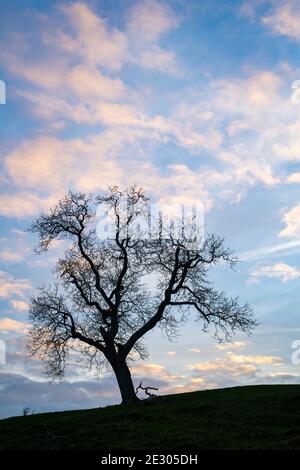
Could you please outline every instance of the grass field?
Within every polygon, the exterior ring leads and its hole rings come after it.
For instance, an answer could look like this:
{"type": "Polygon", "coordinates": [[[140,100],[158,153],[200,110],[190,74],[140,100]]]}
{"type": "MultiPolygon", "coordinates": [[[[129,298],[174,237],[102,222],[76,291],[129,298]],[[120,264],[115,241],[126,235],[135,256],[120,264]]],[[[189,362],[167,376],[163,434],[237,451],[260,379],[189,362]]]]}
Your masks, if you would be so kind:
{"type": "Polygon", "coordinates": [[[0,449],[117,449],[136,450],[196,448],[205,450],[214,449],[300,449],[300,385],[271,385],[238,387],[165,396],[126,407],[118,405],[104,408],[41,414],[11,418],[0,421],[0,449]]]}

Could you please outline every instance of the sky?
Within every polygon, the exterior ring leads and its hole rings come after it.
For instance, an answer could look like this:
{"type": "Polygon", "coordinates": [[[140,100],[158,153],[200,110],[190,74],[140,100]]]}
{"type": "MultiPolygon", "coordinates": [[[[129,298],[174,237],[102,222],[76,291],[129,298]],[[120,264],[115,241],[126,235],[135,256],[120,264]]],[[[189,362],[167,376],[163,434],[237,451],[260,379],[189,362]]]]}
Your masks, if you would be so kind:
{"type": "Polygon", "coordinates": [[[112,0],[70,1],[2,0],[0,20],[0,78],[6,85],[6,104],[0,104],[0,147],[1,169],[0,214],[1,218],[0,327],[0,418],[22,414],[25,405],[39,412],[102,406],[120,402],[116,382],[108,368],[97,378],[71,357],[63,384],[49,384],[39,359],[28,359],[25,348],[30,298],[39,284],[51,282],[51,270],[64,247],[59,241],[42,257],[32,253],[36,239],[25,230],[38,214],[52,206],[69,190],[95,192],[116,184],[123,188],[135,184],[144,188],[153,199],[167,205],[205,204],[205,232],[222,236],[241,260],[234,272],[223,266],[215,268],[210,277],[217,287],[251,305],[259,325],[250,337],[238,334],[231,343],[219,344],[197,324],[188,323],[176,341],[170,344],[158,329],[147,337],[150,353],[149,360],[132,364],[133,381],[159,387],[159,394],[174,393],[249,384],[274,383],[300,383],[300,367],[296,343],[300,338],[300,70],[300,3],[292,0],[112,0]]]}

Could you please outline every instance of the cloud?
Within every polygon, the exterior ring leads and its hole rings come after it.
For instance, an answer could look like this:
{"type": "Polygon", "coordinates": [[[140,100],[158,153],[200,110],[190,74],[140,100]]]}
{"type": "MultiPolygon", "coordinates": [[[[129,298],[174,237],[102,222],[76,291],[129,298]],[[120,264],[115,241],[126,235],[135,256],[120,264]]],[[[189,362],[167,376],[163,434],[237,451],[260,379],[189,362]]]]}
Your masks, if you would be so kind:
{"type": "Polygon", "coordinates": [[[4,332],[5,333],[11,332],[18,333],[23,333],[28,329],[29,325],[28,323],[22,322],[17,321],[10,318],[1,318],[0,321],[0,331],[4,332]]]}
{"type": "MultiPolygon", "coordinates": [[[[180,20],[168,5],[154,1],[136,3],[128,16],[128,23],[124,31],[111,27],[110,23],[86,5],[79,2],[62,7],[63,16],[53,15],[43,19],[43,29],[37,26],[34,38],[41,44],[42,54],[35,57],[20,54],[13,44],[1,51],[4,65],[14,74],[29,81],[21,84],[16,96],[25,100],[29,108],[46,128],[41,137],[28,139],[19,144],[5,156],[5,169],[8,182],[6,191],[0,197],[2,216],[31,216],[55,203],[64,192],[66,187],[86,191],[95,191],[109,184],[138,183],[163,201],[174,202],[205,200],[208,211],[217,200],[239,203],[249,189],[258,183],[272,189],[283,181],[281,164],[297,159],[298,133],[291,129],[291,120],[300,121],[297,111],[283,93],[286,78],[277,71],[246,69],[243,77],[216,80],[210,77],[202,87],[185,85],[173,95],[171,102],[176,104],[160,113],[155,113],[147,108],[149,98],[157,100],[156,90],[150,90],[146,100],[144,89],[133,88],[123,80],[122,65],[134,63],[146,68],[174,74],[178,72],[174,50],[167,51],[157,42],[179,25],[180,20]],[[174,147],[188,151],[187,158],[172,164],[162,157],[158,163],[154,156],[157,149],[174,147]],[[80,137],[56,137],[52,134],[66,128],[66,136],[73,127],[80,126],[80,137]],[[132,40],[135,36],[138,29],[140,41],[132,40]],[[100,45],[108,51],[99,51],[100,45]]],[[[32,50],[29,41],[24,50],[32,50]]]]}
{"type": "Polygon", "coordinates": [[[14,180],[15,184],[25,187],[41,189],[49,189],[56,190],[61,188],[64,184],[68,185],[65,179],[68,177],[69,171],[74,164],[74,160],[73,153],[80,150],[80,145],[78,145],[76,140],[70,141],[68,144],[57,139],[45,136],[34,140],[22,143],[16,150],[9,154],[6,160],[6,167],[8,175],[14,180]],[[63,158],[58,158],[59,155],[63,155],[63,158]],[[48,177],[51,173],[51,178],[48,177]],[[79,147],[77,151],[76,146],[79,147]]]}
{"type": "Polygon", "coordinates": [[[40,211],[44,209],[49,209],[49,207],[53,205],[54,202],[57,202],[57,197],[45,197],[34,194],[28,191],[29,192],[22,192],[17,191],[11,194],[0,194],[0,214],[7,217],[14,218],[22,218],[34,215],[40,211]]]}
{"type": "Polygon", "coordinates": [[[259,377],[260,373],[258,366],[273,366],[277,367],[283,364],[282,358],[268,355],[241,355],[228,351],[225,356],[210,360],[187,365],[187,368],[196,374],[197,378],[201,372],[201,378],[204,378],[208,382],[214,382],[216,386],[220,386],[228,381],[240,378],[240,379],[252,377],[259,377]]]}
{"type": "Polygon", "coordinates": [[[260,366],[279,367],[284,363],[280,357],[265,355],[239,355],[229,351],[222,357],[202,362],[198,362],[185,366],[191,373],[180,375],[173,375],[162,364],[140,364],[132,368],[133,376],[141,378],[146,385],[159,386],[159,393],[169,394],[190,392],[202,389],[207,389],[240,385],[244,383],[249,384],[249,380],[260,381],[264,381],[264,376],[259,368],[260,366]]]}
{"type": "Polygon", "coordinates": [[[70,70],[69,80],[70,88],[74,90],[78,97],[87,99],[88,98],[94,99],[97,98],[104,98],[107,100],[113,100],[123,98],[126,92],[126,88],[123,82],[118,78],[109,78],[105,76],[98,70],[81,65],[79,65],[70,70]]]}
{"type": "Polygon", "coordinates": [[[105,134],[94,140],[72,139],[65,141],[52,137],[43,137],[25,142],[6,157],[6,166],[8,174],[15,184],[30,190],[48,192],[49,196],[39,196],[27,193],[0,196],[0,200],[3,202],[2,206],[5,210],[4,215],[19,216],[26,216],[36,214],[39,210],[47,208],[55,203],[60,195],[64,193],[66,187],[74,187],[91,190],[105,186],[109,180],[118,182],[121,175],[117,164],[112,157],[117,152],[123,147],[122,139],[115,135],[110,138],[105,134]],[[49,173],[54,176],[49,178],[49,173]],[[63,158],[58,157],[63,154],[63,158]],[[94,180],[92,184],[90,179],[94,180]]]}
{"type": "Polygon", "coordinates": [[[201,351],[199,348],[192,348],[188,349],[188,351],[194,353],[198,354],[202,352],[201,351]]]}
{"type": "Polygon", "coordinates": [[[37,412],[62,411],[76,409],[96,408],[106,405],[120,402],[119,394],[117,389],[116,382],[113,377],[105,377],[102,379],[90,381],[86,380],[72,383],[67,381],[59,385],[49,383],[46,381],[36,381],[19,374],[1,373],[0,404],[0,417],[5,418],[11,416],[21,415],[24,406],[28,406],[37,412]]]}
{"type": "Polygon", "coordinates": [[[85,139],[77,139],[61,140],[54,137],[46,137],[30,140],[22,144],[6,157],[6,166],[8,175],[14,184],[23,188],[23,192],[10,195],[1,194],[0,199],[3,215],[15,217],[21,217],[33,215],[43,209],[47,209],[55,204],[59,198],[65,193],[66,187],[88,192],[106,188],[108,184],[115,184],[123,186],[125,179],[129,185],[138,182],[146,188],[155,187],[156,170],[150,163],[141,161],[136,158],[135,153],[140,152],[140,134],[136,134],[125,127],[124,130],[109,130],[98,135],[91,136],[85,139]],[[126,163],[119,160],[121,155],[127,159],[126,163]],[[49,179],[49,174],[54,172],[55,168],[55,177],[49,179]],[[64,155],[63,160],[58,157],[64,155]],[[39,156],[43,154],[43,160],[39,156]]]}
{"type": "Polygon", "coordinates": [[[300,183],[300,172],[295,172],[288,176],[287,181],[287,182],[292,184],[296,184],[300,183]]]}
{"type": "MultiPolygon", "coordinates": [[[[13,45],[0,52],[1,60],[11,72],[23,78],[42,89],[55,94],[50,97],[43,94],[19,91],[19,95],[32,101],[44,100],[48,102],[48,113],[51,106],[57,108],[63,104],[65,109],[77,109],[74,105],[78,99],[85,104],[92,104],[96,98],[101,98],[109,101],[114,100],[126,99],[134,94],[124,83],[120,77],[111,76],[111,73],[120,73],[124,63],[134,63],[143,68],[150,69],[156,69],[164,73],[176,74],[178,72],[174,53],[163,49],[154,42],[159,36],[151,34],[151,44],[145,45],[142,38],[144,33],[148,38],[151,29],[150,22],[158,31],[169,31],[168,25],[176,26],[175,16],[168,7],[161,5],[155,1],[137,5],[132,11],[133,19],[129,29],[138,27],[138,43],[135,35],[130,45],[126,33],[119,29],[110,27],[107,21],[85,4],[79,2],[59,7],[65,18],[63,22],[59,16],[43,17],[42,27],[43,33],[37,22],[36,37],[44,51],[43,57],[34,57],[19,53],[19,44],[13,45]],[[144,10],[143,18],[145,23],[145,28],[139,24],[142,19],[138,18],[138,25],[135,10],[144,10]],[[146,14],[150,7],[151,15],[146,14]],[[64,95],[67,99],[68,103],[63,100],[64,95]],[[73,106],[69,105],[72,100],[73,106]]],[[[41,114],[42,106],[40,105],[39,113],[41,114]]]]}
{"type": "Polygon", "coordinates": [[[300,39],[299,23],[300,19],[300,10],[299,3],[296,1],[290,0],[292,1],[285,1],[284,4],[280,3],[271,14],[262,18],[262,23],[267,26],[271,28],[274,33],[287,36],[292,38],[298,40],[300,39]]]}
{"type": "Polygon", "coordinates": [[[274,365],[282,365],[283,363],[282,359],[279,357],[264,355],[239,355],[229,352],[228,351],[227,356],[231,362],[236,363],[247,363],[263,365],[273,364],[274,365]]]}
{"type": "Polygon", "coordinates": [[[273,383],[278,384],[278,382],[291,384],[292,383],[299,383],[300,379],[300,375],[298,374],[294,374],[286,372],[273,372],[269,374],[266,374],[266,378],[269,382],[273,383]]]}
{"type": "Polygon", "coordinates": [[[25,260],[27,256],[31,249],[27,243],[26,237],[26,233],[20,230],[15,229],[11,229],[6,237],[1,237],[0,241],[3,248],[0,252],[0,259],[6,263],[17,263],[25,260]]]}
{"type": "Polygon", "coordinates": [[[164,34],[168,33],[177,27],[179,23],[179,19],[168,6],[168,5],[160,3],[155,0],[146,0],[142,1],[139,1],[131,10],[128,21],[128,28],[129,32],[133,37],[146,42],[148,41],[152,42],[157,40],[164,34]]]}
{"type": "Polygon", "coordinates": [[[12,276],[6,272],[0,271],[0,297],[8,299],[14,296],[23,296],[25,292],[32,288],[30,281],[27,279],[16,279],[12,276]]]}
{"type": "Polygon", "coordinates": [[[1,250],[0,253],[0,257],[3,261],[8,262],[13,262],[11,263],[18,262],[24,259],[24,255],[21,253],[16,252],[8,249],[4,250],[1,250]]]}
{"type": "Polygon", "coordinates": [[[134,179],[148,188],[161,198],[188,199],[206,200],[207,210],[212,206],[214,199],[219,198],[235,203],[239,201],[248,188],[258,183],[271,187],[280,183],[273,160],[269,157],[271,145],[274,152],[280,153],[277,140],[272,147],[272,138],[278,134],[278,115],[274,116],[274,109],[285,110],[280,92],[283,81],[275,72],[251,70],[245,78],[209,80],[206,86],[197,91],[183,90],[172,100],[176,105],[163,114],[154,114],[144,109],[145,100],[140,91],[129,87],[121,78],[122,64],[136,61],[146,68],[176,73],[176,59],[173,51],[165,51],[156,41],[179,25],[179,20],[167,5],[152,1],[135,4],[129,16],[126,34],[111,27],[108,22],[81,2],[62,7],[68,22],[61,24],[56,17],[46,18],[40,44],[49,59],[20,57],[11,47],[2,53],[4,64],[15,74],[32,82],[38,88],[22,86],[17,95],[24,98],[36,116],[47,122],[47,128],[54,126],[84,125],[91,126],[91,131],[86,129],[84,137],[64,139],[47,135],[22,142],[5,157],[5,166],[8,177],[19,191],[1,196],[3,215],[33,215],[61,196],[65,187],[92,191],[103,187],[104,182],[112,184],[134,179]],[[151,161],[152,149],[169,144],[182,148],[200,158],[196,169],[185,162],[171,165],[160,161],[161,169],[151,161]],[[113,70],[106,71],[106,55],[96,54],[99,42],[103,48],[113,47],[112,58],[113,70]],[[135,46],[123,38],[137,29],[146,37],[135,46]],[[53,27],[60,31],[52,42],[49,35],[53,27]],[[95,125],[105,127],[97,131],[93,130],[95,125]],[[265,122],[269,122],[269,129],[265,130],[265,122]],[[247,135],[252,132],[250,145],[247,135]],[[54,176],[48,179],[49,171],[54,176]],[[131,164],[131,176],[128,169],[131,164]]]}
{"type": "Polygon", "coordinates": [[[174,394],[187,393],[200,390],[201,389],[206,389],[210,388],[210,384],[208,383],[206,379],[197,377],[199,378],[192,378],[188,380],[181,384],[173,384],[167,386],[163,388],[164,393],[168,395],[169,394],[174,394]]]}
{"type": "Polygon", "coordinates": [[[73,29],[74,34],[69,36],[65,33],[61,33],[57,40],[60,47],[67,52],[80,56],[83,61],[91,65],[100,65],[108,69],[115,70],[119,70],[126,59],[128,55],[128,42],[125,34],[115,28],[109,28],[104,19],[97,15],[84,3],[79,2],[62,6],[61,8],[68,18],[73,29]]]}
{"type": "Polygon", "coordinates": [[[152,375],[157,375],[163,373],[165,373],[165,368],[163,365],[151,363],[147,363],[149,364],[140,364],[135,366],[131,368],[132,373],[134,374],[149,373],[152,375]]]}
{"type": "Polygon", "coordinates": [[[216,348],[221,350],[236,349],[244,348],[247,344],[248,343],[237,341],[230,343],[224,343],[216,345],[216,348]]]}
{"type": "Polygon", "coordinates": [[[157,70],[161,72],[176,76],[180,74],[178,68],[176,61],[176,57],[174,52],[165,50],[160,47],[156,45],[154,45],[142,51],[137,53],[136,57],[134,60],[138,65],[146,69],[153,70],[157,70]]]}
{"type": "Polygon", "coordinates": [[[283,220],[286,225],[286,227],[279,233],[279,237],[292,237],[299,236],[300,234],[300,204],[298,204],[283,215],[283,220]]]}
{"type": "Polygon", "coordinates": [[[294,248],[298,248],[300,245],[300,240],[293,240],[293,241],[282,243],[277,244],[263,247],[243,253],[239,254],[238,256],[241,261],[248,261],[253,259],[267,257],[270,255],[275,255],[282,252],[293,250],[294,248]]]}
{"type": "Polygon", "coordinates": [[[200,189],[203,184],[203,177],[200,173],[195,175],[186,167],[170,167],[171,176],[161,174],[155,166],[142,158],[137,158],[137,154],[143,155],[144,151],[143,146],[152,137],[152,142],[160,139],[160,135],[124,127],[120,128],[110,129],[97,135],[92,135],[83,139],[73,139],[63,140],[53,137],[44,137],[26,141],[12,152],[6,156],[5,163],[8,174],[14,185],[22,187],[24,192],[19,197],[18,193],[11,196],[3,194],[0,198],[6,203],[4,215],[24,217],[35,214],[42,209],[49,209],[65,191],[66,186],[80,191],[95,191],[105,188],[109,184],[123,185],[125,180],[128,184],[134,184],[138,181],[144,188],[161,199],[161,203],[165,202],[169,205],[176,204],[202,202],[205,198],[209,209],[209,202],[206,191],[200,189]],[[48,175],[51,168],[55,168],[55,177],[49,180],[48,175]],[[177,193],[169,197],[169,190],[173,186],[177,193]],[[62,165],[57,155],[65,155],[62,165]],[[43,155],[42,162],[39,155],[43,155]]]}
{"type": "Polygon", "coordinates": [[[248,377],[253,375],[257,372],[257,368],[255,364],[245,364],[241,363],[235,364],[231,361],[225,358],[226,359],[217,358],[219,359],[209,361],[196,363],[188,365],[188,368],[192,371],[197,372],[208,373],[212,372],[222,374],[227,373],[229,377],[241,377],[245,376],[248,377]]]}
{"type": "Polygon", "coordinates": [[[280,262],[273,265],[263,266],[264,265],[259,265],[255,267],[250,270],[250,278],[248,283],[253,283],[258,282],[260,278],[276,278],[282,280],[284,283],[297,278],[300,277],[300,272],[294,267],[282,262],[280,262]]]}
{"type": "Polygon", "coordinates": [[[11,303],[13,307],[13,309],[19,312],[28,311],[29,307],[29,305],[26,301],[20,300],[11,300],[11,303]]]}
{"type": "Polygon", "coordinates": [[[141,67],[151,70],[155,70],[172,75],[180,75],[177,64],[176,56],[174,52],[169,50],[164,49],[156,43],[162,36],[170,32],[174,29],[178,27],[180,19],[175,14],[168,5],[160,3],[155,0],[145,0],[137,3],[131,10],[128,16],[127,28],[132,49],[132,55],[131,60],[141,67]],[[136,37],[140,39],[136,43],[136,37]]]}
{"type": "Polygon", "coordinates": [[[243,355],[235,354],[229,351],[223,357],[219,357],[207,361],[197,362],[186,366],[193,374],[186,383],[191,389],[196,385],[206,388],[214,388],[238,385],[245,383],[249,385],[249,380],[254,380],[260,383],[264,383],[265,377],[259,367],[263,366],[274,367],[280,367],[283,363],[282,359],[278,357],[266,355],[243,355]]]}
{"type": "MultiPolygon", "coordinates": [[[[55,60],[51,64],[51,59],[45,63],[41,62],[32,62],[7,52],[3,59],[8,69],[16,75],[24,78],[36,86],[41,90],[46,90],[50,93],[55,92],[56,99],[54,99],[54,94],[51,102],[48,96],[48,108],[51,103],[53,107],[58,103],[62,103],[62,99],[68,89],[68,97],[72,96],[74,103],[80,99],[87,103],[96,98],[104,98],[107,100],[119,99],[125,96],[126,88],[121,79],[106,76],[98,69],[82,63],[74,66],[65,61],[55,60]]],[[[18,91],[17,94],[27,99],[33,100],[34,95],[24,92],[18,91]]],[[[47,95],[41,93],[39,94],[35,91],[36,96],[45,99],[47,95]]]]}
{"type": "Polygon", "coordinates": [[[132,367],[131,366],[131,371],[134,376],[143,377],[147,377],[145,378],[151,377],[163,381],[168,382],[180,379],[182,377],[178,375],[173,375],[167,370],[165,366],[159,364],[151,363],[144,364],[138,364],[132,367]]]}
{"type": "Polygon", "coordinates": [[[251,19],[255,19],[256,13],[257,8],[265,3],[265,0],[247,0],[242,3],[242,4],[239,9],[239,14],[243,16],[247,17],[251,19]]]}
{"type": "MultiPolygon", "coordinates": [[[[213,187],[219,187],[218,194],[223,198],[232,198],[235,202],[240,200],[240,194],[247,188],[259,183],[272,188],[280,183],[280,178],[276,174],[278,165],[285,159],[276,144],[284,139],[285,145],[295,141],[296,133],[291,131],[288,126],[292,115],[295,120],[299,119],[289,101],[281,97],[282,79],[277,73],[261,70],[249,71],[248,76],[241,78],[232,78],[216,80],[211,79],[207,87],[203,87],[202,91],[195,90],[188,92],[184,98],[178,96],[178,103],[172,111],[171,121],[173,120],[173,130],[177,144],[188,150],[193,154],[201,156],[204,148],[211,151],[210,171],[202,168],[202,176],[211,193],[213,187]],[[279,117],[274,109],[281,109],[279,117]],[[216,160],[218,165],[213,165],[216,160]]],[[[193,176],[197,178],[197,172],[193,171],[193,176]]]]}

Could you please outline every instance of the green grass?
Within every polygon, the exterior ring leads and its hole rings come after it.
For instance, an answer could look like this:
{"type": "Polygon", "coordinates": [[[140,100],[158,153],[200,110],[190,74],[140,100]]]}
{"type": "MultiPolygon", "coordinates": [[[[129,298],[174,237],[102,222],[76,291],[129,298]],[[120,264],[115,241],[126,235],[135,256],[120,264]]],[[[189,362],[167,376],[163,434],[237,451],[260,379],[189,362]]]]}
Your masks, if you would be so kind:
{"type": "Polygon", "coordinates": [[[164,396],[125,407],[119,405],[96,409],[39,414],[22,417],[11,418],[0,421],[0,449],[97,449],[156,450],[188,448],[207,449],[300,449],[300,385],[271,385],[269,386],[249,386],[164,396]]]}

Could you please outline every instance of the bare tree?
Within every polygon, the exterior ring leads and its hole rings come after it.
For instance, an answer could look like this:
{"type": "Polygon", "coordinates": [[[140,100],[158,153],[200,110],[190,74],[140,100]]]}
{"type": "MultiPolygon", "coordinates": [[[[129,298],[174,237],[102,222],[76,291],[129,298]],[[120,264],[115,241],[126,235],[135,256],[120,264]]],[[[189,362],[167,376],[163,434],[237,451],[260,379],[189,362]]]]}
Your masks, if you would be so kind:
{"type": "Polygon", "coordinates": [[[238,299],[227,298],[225,294],[214,289],[207,278],[209,268],[222,261],[232,266],[237,262],[230,250],[224,247],[223,239],[209,235],[201,246],[190,248],[184,238],[175,239],[171,232],[168,237],[159,236],[154,239],[138,239],[132,236],[132,227],[141,214],[141,208],[148,200],[143,191],[133,188],[122,192],[116,186],[103,195],[89,195],[71,192],[64,198],[47,214],[40,215],[29,229],[38,234],[39,242],[36,253],[46,252],[53,240],[69,240],[64,257],[58,260],[54,273],[54,284],[49,287],[42,286],[32,300],[30,313],[32,325],[29,335],[29,350],[31,354],[38,354],[46,363],[46,372],[51,379],[63,377],[65,363],[72,348],[78,349],[89,363],[99,365],[103,359],[111,365],[117,379],[123,403],[137,400],[128,364],[133,357],[147,358],[147,351],[141,340],[153,327],[160,326],[170,338],[177,336],[180,325],[193,314],[205,332],[212,325],[217,337],[229,339],[237,329],[249,334],[256,324],[248,305],[239,306],[238,299]],[[115,228],[114,235],[102,240],[97,234],[97,209],[100,205],[113,219],[115,228]],[[125,219],[121,206],[125,196],[128,201],[125,219]]]}

